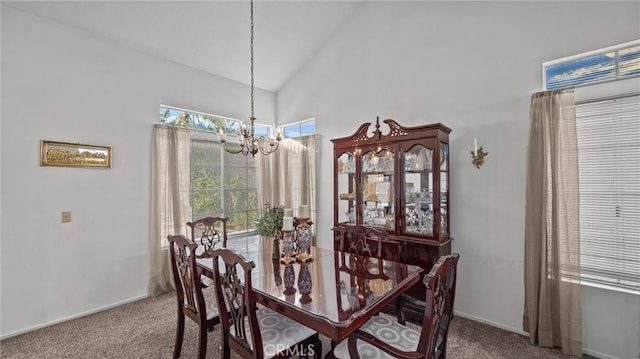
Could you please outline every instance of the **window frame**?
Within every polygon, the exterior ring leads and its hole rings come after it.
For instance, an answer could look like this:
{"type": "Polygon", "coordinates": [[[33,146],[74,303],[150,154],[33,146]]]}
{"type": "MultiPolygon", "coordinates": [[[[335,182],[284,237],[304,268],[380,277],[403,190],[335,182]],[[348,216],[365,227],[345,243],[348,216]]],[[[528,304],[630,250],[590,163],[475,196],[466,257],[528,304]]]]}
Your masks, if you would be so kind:
{"type": "MultiPolygon", "coordinates": [[[[630,71],[632,75],[621,78],[619,70],[620,65],[618,60],[619,56],[619,50],[623,50],[640,46],[640,40],[636,40],[609,47],[545,62],[542,65],[542,77],[545,90],[549,90],[547,78],[547,69],[549,66],[580,61],[590,57],[615,52],[616,59],[615,64],[615,78],[607,81],[602,81],[596,77],[588,77],[593,73],[587,72],[586,78],[592,81],[578,81],[572,84],[568,83],[564,86],[553,87],[556,89],[574,87],[576,104],[578,106],[584,103],[636,95],[640,94],[640,71],[636,71],[635,67],[630,71]]],[[[640,288],[629,287],[623,284],[619,286],[613,282],[624,280],[613,276],[609,276],[612,283],[607,283],[589,278],[590,272],[586,270],[584,275],[581,267],[580,281],[581,285],[599,288],[636,295],[640,295],[640,288]]],[[[602,132],[603,137],[607,135],[607,130],[603,127],[602,132]]],[[[591,273],[599,271],[596,269],[591,269],[591,273]]],[[[580,121],[580,117],[576,117],[576,121],[580,121]]],[[[581,256],[581,265],[582,267],[582,254],[581,256]]],[[[640,66],[640,59],[638,63],[640,66]]],[[[577,66],[574,68],[581,68],[577,66]]]]}
{"type": "Polygon", "coordinates": [[[282,126],[281,132],[284,138],[297,138],[306,136],[315,135],[316,134],[315,127],[315,117],[307,119],[286,124],[282,126]],[[302,126],[309,123],[313,123],[313,133],[308,133],[302,134],[302,126]],[[293,127],[298,127],[297,136],[287,136],[288,129],[295,128],[293,127]]]}
{"type": "Polygon", "coordinates": [[[621,78],[620,75],[619,51],[626,49],[640,46],[640,39],[604,48],[569,56],[554,60],[548,61],[542,63],[542,77],[544,90],[586,86],[601,83],[613,82],[633,78],[640,77],[640,67],[637,72],[637,73],[621,78]],[[581,81],[575,79],[575,83],[565,86],[555,86],[550,89],[547,76],[547,67],[556,66],[562,64],[578,63],[582,60],[599,55],[605,55],[612,52],[615,52],[615,75],[613,79],[604,80],[600,80],[596,78],[589,78],[588,76],[581,81]]]}
{"type": "MultiPolygon", "coordinates": [[[[211,192],[211,190],[194,188],[193,167],[194,146],[195,142],[212,143],[214,152],[218,146],[220,169],[219,187],[214,190],[219,192],[220,204],[219,212],[212,211],[206,215],[217,216],[228,216],[234,213],[246,213],[246,226],[244,230],[236,230],[228,228],[229,237],[240,236],[255,232],[255,226],[250,225],[259,217],[260,205],[256,202],[253,207],[249,202],[251,190],[258,193],[258,183],[256,182],[254,187],[250,187],[250,178],[247,179],[245,188],[237,188],[225,187],[225,173],[232,168],[246,168],[247,172],[256,171],[255,160],[242,157],[247,161],[252,160],[253,167],[247,165],[243,166],[234,165],[226,166],[224,157],[229,155],[224,150],[217,137],[218,128],[194,128],[194,123],[187,120],[177,127],[189,128],[190,132],[191,148],[192,156],[190,162],[190,191],[189,196],[190,210],[189,217],[195,221],[194,198],[195,193],[211,192]],[[240,212],[226,208],[226,195],[231,192],[243,192],[247,192],[247,205],[245,210],[240,212]]],[[[192,121],[199,116],[225,122],[225,129],[228,133],[228,143],[235,143],[242,121],[224,116],[215,115],[168,105],[160,104],[160,123],[167,126],[176,126],[170,122],[163,121],[163,114],[166,110],[197,116],[190,116],[192,121]]],[[[272,126],[256,123],[255,126],[258,137],[262,132],[268,133],[272,126]]]]}

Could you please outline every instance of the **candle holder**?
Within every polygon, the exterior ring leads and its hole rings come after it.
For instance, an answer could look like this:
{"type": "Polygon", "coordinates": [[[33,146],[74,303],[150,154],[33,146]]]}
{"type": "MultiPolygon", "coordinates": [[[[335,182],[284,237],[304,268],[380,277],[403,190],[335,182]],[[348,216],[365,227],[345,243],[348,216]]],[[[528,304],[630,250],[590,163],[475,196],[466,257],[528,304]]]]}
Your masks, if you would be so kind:
{"type": "Polygon", "coordinates": [[[478,170],[480,167],[484,162],[484,157],[488,155],[488,152],[484,152],[482,146],[480,146],[480,147],[473,151],[471,151],[472,161],[472,162],[476,167],[478,170]]]}
{"type": "Polygon", "coordinates": [[[305,262],[309,261],[313,259],[310,252],[311,236],[311,227],[312,223],[309,218],[297,218],[298,225],[297,223],[296,233],[298,248],[297,247],[298,253],[295,259],[301,262],[305,262]]]}
{"type": "Polygon", "coordinates": [[[296,253],[294,240],[293,231],[289,230],[282,230],[282,243],[283,255],[280,259],[280,262],[284,264],[289,264],[294,262],[296,253]]]}

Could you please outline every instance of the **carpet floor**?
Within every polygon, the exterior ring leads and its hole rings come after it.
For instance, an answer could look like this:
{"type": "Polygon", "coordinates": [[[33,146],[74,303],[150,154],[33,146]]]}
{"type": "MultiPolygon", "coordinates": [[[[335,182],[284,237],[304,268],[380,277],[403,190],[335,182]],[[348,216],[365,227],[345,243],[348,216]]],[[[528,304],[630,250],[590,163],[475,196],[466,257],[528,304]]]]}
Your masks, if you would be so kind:
{"type": "MultiPolygon", "coordinates": [[[[36,330],[0,341],[0,358],[13,359],[111,358],[115,359],[156,358],[172,358],[176,329],[175,298],[173,294],[167,294],[152,298],[148,298],[80,318],[36,330]]],[[[541,348],[530,345],[526,337],[457,316],[451,321],[448,343],[448,359],[515,359],[572,358],[563,354],[557,349],[541,348]]],[[[181,358],[195,358],[197,354],[197,326],[187,318],[185,328],[185,336],[181,358]]],[[[207,358],[221,358],[219,325],[213,331],[209,332],[207,358]]],[[[329,348],[329,340],[323,337],[323,356],[329,348]]]]}

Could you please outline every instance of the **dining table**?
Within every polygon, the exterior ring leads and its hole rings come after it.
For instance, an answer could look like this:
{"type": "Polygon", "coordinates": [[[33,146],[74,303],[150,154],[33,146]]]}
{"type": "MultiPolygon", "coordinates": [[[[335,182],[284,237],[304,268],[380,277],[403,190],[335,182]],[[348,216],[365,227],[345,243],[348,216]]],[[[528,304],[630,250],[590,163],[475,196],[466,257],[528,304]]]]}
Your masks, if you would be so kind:
{"type": "MultiPolygon", "coordinates": [[[[417,266],[386,260],[361,256],[354,254],[311,245],[308,261],[281,262],[279,255],[273,256],[273,241],[256,236],[237,237],[226,240],[226,247],[238,253],[255,264],[251,272],[252,288],[257,302],[307,326],[331,339],[333,344],[340,342],[374,316],[378,314],[386,307],[393,304],[400,295],[420,280],[422,269],[417,266]]],[[[202,274],[213,277],[213,258],[198,258],[197,264],[202,274]]]]}

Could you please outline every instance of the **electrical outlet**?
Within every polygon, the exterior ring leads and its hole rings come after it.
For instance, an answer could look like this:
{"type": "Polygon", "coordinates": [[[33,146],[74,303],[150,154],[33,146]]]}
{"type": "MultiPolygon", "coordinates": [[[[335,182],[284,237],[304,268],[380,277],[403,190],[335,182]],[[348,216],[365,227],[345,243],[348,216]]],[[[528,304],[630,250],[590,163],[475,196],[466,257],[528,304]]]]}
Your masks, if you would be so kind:
{"type": "Polygon", "coordinates": [[[71,211],[62,211],[61,214],[61,222],[63,223],[67,223],[71,222],[71,211]]]}

